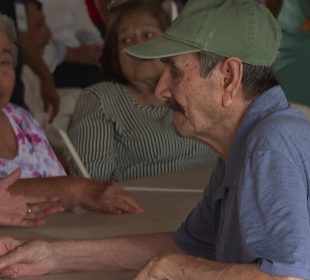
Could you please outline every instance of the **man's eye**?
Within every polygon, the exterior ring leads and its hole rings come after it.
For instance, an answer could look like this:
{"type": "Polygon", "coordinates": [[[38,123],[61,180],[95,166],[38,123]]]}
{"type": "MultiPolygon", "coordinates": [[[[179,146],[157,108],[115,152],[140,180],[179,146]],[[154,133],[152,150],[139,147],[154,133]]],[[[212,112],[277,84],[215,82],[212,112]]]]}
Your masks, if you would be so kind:
{"type": "Polygon", "coordinates": [[[174,79],[175,78],[179,78],[180,76],[180,71],[178,69],[174,68],[171,69],[171,73],[174,79]]]}

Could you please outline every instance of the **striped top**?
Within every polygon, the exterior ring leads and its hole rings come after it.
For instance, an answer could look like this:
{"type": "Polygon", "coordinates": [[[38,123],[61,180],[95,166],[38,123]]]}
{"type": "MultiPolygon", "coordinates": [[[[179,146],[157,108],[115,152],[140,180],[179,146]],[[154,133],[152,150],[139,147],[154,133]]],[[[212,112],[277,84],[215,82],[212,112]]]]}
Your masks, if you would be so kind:
{"type": "Polygon", "coordinates": [[[123,181],[157,175],[163,173],[178,171],[189,167],[213,165],[218,157],[204,145],[193,139],[180,137],[174,132],[172,121],[173,117],[172,111],[165,106],[161,107],[146,107],[137,102],[127,90],[125,86],[110,82],[102,82],[86,89],[80,96],[74,113],[71,126],[69,130],[69,136],[91,177],[107,181],[123,181]]]}

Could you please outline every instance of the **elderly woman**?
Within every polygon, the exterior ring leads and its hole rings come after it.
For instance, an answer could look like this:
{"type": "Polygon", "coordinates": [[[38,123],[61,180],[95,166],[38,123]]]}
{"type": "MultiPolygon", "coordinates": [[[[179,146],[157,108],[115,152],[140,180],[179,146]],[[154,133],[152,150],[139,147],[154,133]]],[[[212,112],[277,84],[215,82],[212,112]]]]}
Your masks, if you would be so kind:
{"type": "Polygon", "coordinates": [[[194,166],[206,166],[214,163],[216,156],[209,150],[201,144],[193,140],[177,136],[172,126],[172,113],[170,109],[162,104],[154,95],[155,86],[163,69],[163,65],[159,60],[143,61],[138,61],[127,56],[124,52],[124,48],[149,40],[160,35],[169,25],[169,19],[157,1],[151,1],[131,0],[124,3],[113,9],[105,40],[102,61],[102,68],[105,81],[86,89],[81,95],[77,104],[69,135],[85,166],[92,177],[99,179],[113,181],[121,181],[156,175],[168,172],[177,171],[194,166]]]}
{"type": "MultiPolygon", "coordinates": [[[[21,195],[42,196],[50,195],[59,197],[63,205],[66,209],[70,209],[75,206],[81,206],[92,209],[112,213],[127,212],[136,213],[142,210],[136,201],[124,190],[119,185],[103,183],[98,181],[81,178],[66,176],[64,169],[57,159],[46,138],[43,131],[38,124],[29,113],[22,109],[9,103],[8,102],[12,92],[15,80],[14,67],[14,62],[16,61],[15,32],[13,22],[7,17],[0,14],[0,129],[1,133],[0,142],[0,177],[5,177],[19,167],[21,170],[21,177],[24,179],[19,180],[8,189],[13,193],[21,195]]],[[[30,212],[36,210],[31,208],[26,211],[30,212]]]]}

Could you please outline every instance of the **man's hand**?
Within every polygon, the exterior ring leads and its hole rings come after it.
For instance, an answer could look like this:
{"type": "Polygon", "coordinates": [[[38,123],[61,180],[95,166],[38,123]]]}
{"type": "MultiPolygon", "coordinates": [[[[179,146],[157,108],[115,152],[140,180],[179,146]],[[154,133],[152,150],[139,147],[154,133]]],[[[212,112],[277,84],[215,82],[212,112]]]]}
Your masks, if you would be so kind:
{"type": "Polygon", "coordinates": [[[184,273],[185,268],[187,267],[183,265],[187,265],[191,264],[187,260],[188,256],[182,255],[172,254],[174,255],[169,255],[165,256],[157,257],[153,259],[137,274],[133,280],[167,280],[184,279],[188,279],[184,273]]]}
{"type": "Polygon", "coordinates": [[[20,175],[20,170],[17,170],[5,178],[0,179],[0,225],[17,226],[23,226],[28,227],[41,225],[45,223],[45,217],[50,214],[57,213],[64,211],[63,206],[59,204],[59,199],[55,197],[36,197],[16,195],[11,194],[8,188],[19,179],[20,175]]]}
{"type": "Polygon", "coordinates": [[[112,214],[131,213],[135,214],[143,212],[143,208],[139,204],[132,196],[130,193],[125,190],[119,185],[114,183],[110,184],[93,181],[93,186],[86,187],[82,194],[82,206],[86,208],[112,214]]]}
{"type": "Polygon", "coordinates": [[[0,259],[0,274],[2,277],[15,278],[22,276],[38,275],[45,274],[51,271],[53,266],[53,256],[52,243],[41,241],[32,241],[24,243],[20,241],[7,237],[0,237],[0,253],[2,256],[0,259]]]}

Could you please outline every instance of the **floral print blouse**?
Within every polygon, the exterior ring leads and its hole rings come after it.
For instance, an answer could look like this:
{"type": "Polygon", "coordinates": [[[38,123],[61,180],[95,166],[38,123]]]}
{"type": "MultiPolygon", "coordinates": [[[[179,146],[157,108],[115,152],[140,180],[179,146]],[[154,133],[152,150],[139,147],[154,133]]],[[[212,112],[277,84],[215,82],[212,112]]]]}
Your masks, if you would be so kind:
{"type": "Polygon", "coordinates": [[[18,149],[16,157],[13,159],[8,159],[0,158],[0,177],[5,177],[19,167],[22,171],[21,178],[47,177],[56,176],[61,176],[66,175],[64,169],[58,160],[51,147],[47,139],[43,130],[31,114],[19,107],[9,103],[2,109],[8,118],[15,133],[18,149]]]}

